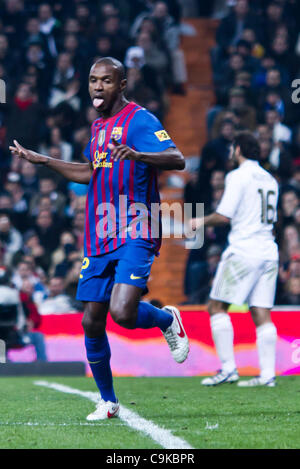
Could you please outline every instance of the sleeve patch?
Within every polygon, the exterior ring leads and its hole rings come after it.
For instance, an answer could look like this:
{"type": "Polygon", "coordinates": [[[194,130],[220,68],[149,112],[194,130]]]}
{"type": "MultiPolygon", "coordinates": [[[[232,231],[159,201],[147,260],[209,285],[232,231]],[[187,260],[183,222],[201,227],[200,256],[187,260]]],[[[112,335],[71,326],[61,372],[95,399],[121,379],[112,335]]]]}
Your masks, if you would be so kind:
{"type": "Polygon", "coordinates": [[[168,134],[165,130],[159,130],[161,131],[157,131],[156,130],[155,135],[160,142],[166,141],[167,140],[171,140],[170,136],[168,134]]]}

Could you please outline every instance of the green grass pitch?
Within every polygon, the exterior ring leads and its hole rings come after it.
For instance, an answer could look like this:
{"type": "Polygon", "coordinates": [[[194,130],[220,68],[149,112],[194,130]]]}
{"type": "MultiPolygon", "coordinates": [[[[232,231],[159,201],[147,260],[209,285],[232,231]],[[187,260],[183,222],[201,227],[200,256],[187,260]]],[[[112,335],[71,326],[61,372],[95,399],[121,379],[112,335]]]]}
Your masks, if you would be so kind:
{"type": "MultiPolygon", "coordinates": [[[[150,420],[160,427],[170,430],[174,436],[180,437],[195,449],[240,448],[277,449],[300,448],[300,376],[278,377],[278,386],[274,388],[262,388],[240,389],[234,384],[228,384],[212,388],[201,386],[199,377],[185,378],[115,378],[115,388],[121,404],[145,419],[150,420]]],[[[89,423],[85,419],[86,415],[95,409],[95,404],[84,397],[67,394],[35,385],[35,381],[42,378],[26,377],[7,378],[0,379],[0,448],[43,448],[56,449],[69,448],[142,449],[162,449],[159,445],[143,433],[128,427],[124,421],[117,419],[89,423]]],[[[83,391],[96,391],[96,386],[91,378],[76,378],[48,377],[47,382],[64,384],[83,391]]]]}

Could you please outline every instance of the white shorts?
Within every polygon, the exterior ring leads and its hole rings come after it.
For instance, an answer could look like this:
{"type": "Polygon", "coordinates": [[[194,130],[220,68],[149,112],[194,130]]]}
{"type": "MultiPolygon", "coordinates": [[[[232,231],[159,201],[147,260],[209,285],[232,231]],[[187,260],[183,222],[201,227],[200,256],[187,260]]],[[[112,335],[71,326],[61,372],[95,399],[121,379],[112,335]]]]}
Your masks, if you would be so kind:
{"type": "Polygon", "coordinates": [[[278,261],[262,260],[243,257],[239,255],[225,251],[218,266],[209,298],[231,304],[241,305],[247,303],[249,307],[255,307],[272,308],[274,305],[274,301],[278,271],[278,261]]]}

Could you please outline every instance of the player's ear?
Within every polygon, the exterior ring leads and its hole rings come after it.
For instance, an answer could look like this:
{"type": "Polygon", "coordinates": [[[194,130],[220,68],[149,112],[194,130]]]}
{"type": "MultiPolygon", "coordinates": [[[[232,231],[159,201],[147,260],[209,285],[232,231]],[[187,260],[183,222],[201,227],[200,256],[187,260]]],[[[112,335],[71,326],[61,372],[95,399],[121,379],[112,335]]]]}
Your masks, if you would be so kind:
{"type": "Polygon", "coordinates": [[[235,153],[236,157],[242,156],[241,155],[241,149],[239,145],[235,146],[235,153]]]}
{"type": "Polygon", "coordinates": [[[123,79],[122,81],[121,79],[120,86],[120,91],[124,92],[126,88],[127,84],[127,79],[123,79]]]}

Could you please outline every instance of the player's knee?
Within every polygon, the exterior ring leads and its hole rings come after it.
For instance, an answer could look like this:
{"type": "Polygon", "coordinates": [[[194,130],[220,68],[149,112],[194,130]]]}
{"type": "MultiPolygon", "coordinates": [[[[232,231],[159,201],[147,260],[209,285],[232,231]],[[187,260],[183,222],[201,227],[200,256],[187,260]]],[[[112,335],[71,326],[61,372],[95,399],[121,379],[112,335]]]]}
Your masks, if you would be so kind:
{"type": "Polygon", "coordinates": [[[82,326],[85,333],[85,334],[89,336],[93,334],[94,325],[93,322],[89,316],[85,314],[82,319],[82,326]]]}
{"type": "Polygon", "coordinates": [[[222,310],[224,310],[223,306],[219,301],[213,300],[209,300],[207,307],[207,309],[210,315],[211,316],[218,313],[223,312],[227,312],[222,310]]]}
{"type": "Polygon", "coordinates": [[[95,320],[92,315],[90,315],[88,311],[87,312],[86,310],[81,322],[83,329],[85,333],[88,337],[94,337],[102,335],[105,332],[106,322],[101,320],[95,320]]]}
{"type": "Polygon", "coordinates": [[[110,307],[110,313],[113,320],[119,325],[125,328],[132,329],[134,328],[135,324],[135,318],[133,318],[132,311],[124,306],[120,305],[114,305],[110,307]]]}

